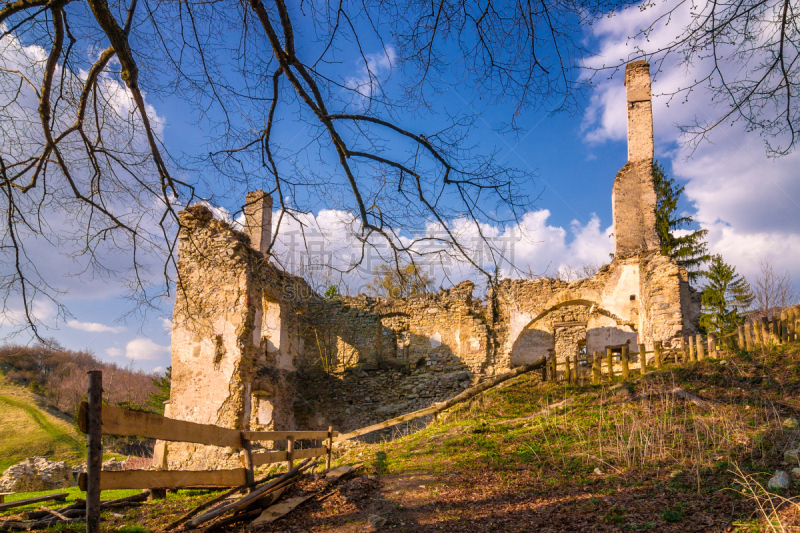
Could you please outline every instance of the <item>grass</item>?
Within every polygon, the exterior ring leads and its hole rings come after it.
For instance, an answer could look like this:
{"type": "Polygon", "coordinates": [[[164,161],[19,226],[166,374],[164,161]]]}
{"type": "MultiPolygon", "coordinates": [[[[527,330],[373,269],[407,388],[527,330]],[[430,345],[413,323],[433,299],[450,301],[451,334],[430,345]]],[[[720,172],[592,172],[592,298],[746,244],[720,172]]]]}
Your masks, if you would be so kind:
{"type": "MultiPolygon", "coordinates": [[[[69,493],[65,502],[52,502],[36,503],[24,506],[16,507],[0,512],[0,517],[14,515],[29,511],[35,510],[43,505],[53,508],[57,506],[64,507],[74,502],[78,499],[85,499],[86,493],[77,487],[71,487],[69,488],[36,492],[18,493],[6,497],[5,501],[10,502],[58,493],[69,493]]],[[[125,497],[140,493],[140,490],[110,490],[101,492],[103,500],[111,500],[125,497]]]]}
{"type": "Polygon", "coordinates": [[[23,387],[10,383],[4,375],[0,375],[0,471],[29,457],[38,455],[45,456],[52,460],[66,461],[73,464],[81,461],[85,453],[85,439],[69,422],[43,408],[37,397],[23,387]]]}
{"type": "MultiPolygon", "coordinates": [[[[528,373],[447,412],[424,430],[393,441],[356,446],[339,461],[345,463],[368,459],[380,473],[399,474],[421,471],[446,475],[480,470],[514,478],[515,473],[527,471],[551,489],[588,486],[596,492],[606,476],[652,479],[669,475],[658,487],[670,494],[712,494],[735,487],[738,467],[754,482],[765,485],[776,469],[788,469],[782,462],[783,450],[800,444],[800,429],[786,430],[781,423],[790,414],[800,412],[800,342],[754,352],[740,352],[722,360],[707,360],[687,366],[667,367],[643,377],[637,375],[621,387],[541,383],[538,376],[528,373]],[[714,409],[703,409],[667,393],[678,386],[714,402],[714,409]],[[568,398],[575,400],[570,405],[544,416],[511,421],[568,398]],[[594,473],[598,467],[603,476],[594,473]]],[[[683,519],[683,507],[674,506],[660,512],[660,521],[673,524],[683,519]]],[[[626,520],[618,509],[603,516],[606,523],[621,524],[626,520]]]]}

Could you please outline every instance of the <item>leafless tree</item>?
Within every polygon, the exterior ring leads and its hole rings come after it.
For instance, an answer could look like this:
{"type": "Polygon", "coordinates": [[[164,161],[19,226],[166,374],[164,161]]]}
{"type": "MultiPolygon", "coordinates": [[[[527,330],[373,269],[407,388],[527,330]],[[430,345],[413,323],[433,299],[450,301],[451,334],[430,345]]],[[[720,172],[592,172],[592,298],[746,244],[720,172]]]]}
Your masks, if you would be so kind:
{"type": "MultiPolygon", "coordinates": [[[[473,105],[503,104],[513,109],[505,122],[513,128],[519,111],[544,106],[553,111],[575,109],[581,85],[576,67],[587,51],[579,30],[629,4],[633,0],[576,0],[529,2],[494,0],[429,3],[410,0],[347,2],[223,2],[144,0],[1,0],[0,17],[0,173],[3,196],[0,242],[0,287],[7,319],[36,331],[41,322],[34,303],[50,299],[63,317],[69,312],[59,304],[60,287],[44,272],[42,247],[57,245],[85,274],[127,280],[133,299],[145,309],[171,285],[178,209],[200,196],[218,205],[241,200],[246,189],[263,188],[279,199],[276,235],[284,222],[324,206],[340,209],[360,251],[342,270],[356,268],[369,248],[377,251],[383,261],[412,263],[427,255],[455,255],[491,278],[492,266],[504,261],[490,244],[488,266],[479,263],[454,228],[454,220],[467,220],[481,240],[485,236],[479,222],[512,223],[531,205],[520,185],[530,177],[475,146],[473,105]],[[167,151],[160,117],[147,104],[160,98],[189,108],[208,141],[206,157],[167,151]]],[[[748,21],[737,10],[764,18],[770,4],[737,4],[725,13],[730,24],[721,26],[716,17],[698,19],[678,46],[705,45],[715,34],[729,36],[748,21]]],[[[759,125],[768,129],[783,119],[792,123],[795,62],[780,63],[772,72],[785,72],[779,85],[757,84],[745,102],[756,103],[768,88],[786,95],[788,116],[759,125]]],[[[791,4],[786,0],[780,42],[791,48],[796,31],[791,4]]]]}
{"type": "Polygon", "coordinates": [[[759,259],[760,273],[754,277],[753,290],[755,298],[753,303],[755,316],[771,319],[775,313],[793,305],[800,299],[800,294],[788,271],[781,274],[776,271],[771,261],[767,259],[759,259]]]}

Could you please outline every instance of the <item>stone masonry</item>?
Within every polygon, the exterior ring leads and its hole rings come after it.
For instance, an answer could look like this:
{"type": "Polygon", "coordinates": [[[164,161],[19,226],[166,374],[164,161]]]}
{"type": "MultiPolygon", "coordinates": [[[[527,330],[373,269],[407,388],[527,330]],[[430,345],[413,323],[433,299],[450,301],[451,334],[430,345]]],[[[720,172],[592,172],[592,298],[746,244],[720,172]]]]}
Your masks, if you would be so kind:
{"type": "MultiPolygon", "coordinates": [[[[489,289],[487,303],[473,298],[474,284],[469,280],[435,294],[423,294],[392,301],[362,295],[328,300],[315,293],[303,279],[276,268],[266,253],[271,237],[272,198],[258,190],[246,196],[244,233],[213,217],[208,209],[198,204],[182,211],[178,253],[179,282],[173,319],[172,342],[173,385],[166,416],[232,428],[259,430],[323,429],[332,424],[338,431],[349,431],[431,405],[451,397],[484,377],[554,354],[559,359],[627,343],[634,353],[642,343],[650,350],[656,340],[671,346],[683,335],[695,333],[700,310],[696,293],[689,287],[687,273],[672,260],[660,254],[655,229],[655,193],[652,180],[653,135],[648,64],[636,61],[627,68],[629,160],[617,176],[613,186],[615,258],[592,277],[568,283],[554,279],[504,280],[489,289]]],[[[156,466],[178,469],[229,468],[242,464],[237,450],[198,445],[159,443],[156,466]]]]}
{"type": "Polygon", "coordinates": [[[636,61],[627,65],[625,75],[628,135],[628,161],[615,178],[612,195],[613,217],[615,244],[615,257],[622,258],[632,255],[659,249],[659,241],[656,231],[655,215],[656,195],[652,178],[652,169],[654,154],[654,142],[649,65],[644,61],[636,61]]]}

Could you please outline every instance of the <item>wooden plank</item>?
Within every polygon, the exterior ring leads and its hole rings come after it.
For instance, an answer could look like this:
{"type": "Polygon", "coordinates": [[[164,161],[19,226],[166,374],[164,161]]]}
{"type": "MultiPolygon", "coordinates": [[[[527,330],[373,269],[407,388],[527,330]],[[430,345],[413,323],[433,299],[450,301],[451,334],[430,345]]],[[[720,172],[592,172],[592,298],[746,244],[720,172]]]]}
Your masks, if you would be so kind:
{"type": "Polygon", "coordinates": [[[4,503],[6,495],[7,496],[9,496],[17,493],[13,492],[0,492],[0,504],[4,503]]]}
{"type": "Polygon", "coordinates": [[[45,501],[56,500],[61,501],[65,500],[69,493],[54,493],[54,494],[19,500],[0,504],[0,511],[12,508],[45,501]]]}
{"type": "MultiPolygon", "coordinates": [[[[293,436],[296,441],[304,439],[311,440],[322,440],[328,438],[328,431],[242,431],[243,438],[252,441],[268,441],[285,440],[293,436]]],[[[334,431],[332,436],[336,437],[340,434],[334,431]]]]}
{"type": "MultiPolygon", "coordinates": [[[[101,490],[133,489],[158,489],[208,486],[221,487],[227,487],[243,485],[246,479],[246,472],[244,468],[229,470],[199,471],[156,471],[140,470],[118,471],[103,471],[100,480],[101,490]]],[[[79,475],[79,487],[84,491],[85,475],[79,475]]]]}
{"type": "MultiPolygon", "coordinates": [[[[275,451],[273,452],[266,452],[253,454],[253,466],[259,466],[282,462],[286,462],[288,459],[288,451],[275,451]]],[[[294,449],[292,456],[293,460],[305,459],[305,458],[322,456],[327,454],[327,447],[317,447],[319,448],[299,449],[294,449]]]]}
{"type": "Polygon", "coordinates": [[[287,514],[293,510],[302,503],[316,495],[314,494],[311,494],[292,498],[278,504],[271,506],[264,510],[262,514],[248,526],[248,530],[262,524],[270,523],[287,514]]]}
{"type": "Polygon", "coordinates": [[[108,435],[131,436],[137,436],[168,441],[185,442],[242,449],[242,431],[210,425],[172,419],[151,413],[130,410],[104,405],[102,409],[102,433],[108,435]]]}
{"type": "Polygon", "coordinates": [[[286,462],[288,455],[286,451],[276,451],[272,452],[253,453],[253,463],[254,467],[259,466],[281,462],[286,462]]]}

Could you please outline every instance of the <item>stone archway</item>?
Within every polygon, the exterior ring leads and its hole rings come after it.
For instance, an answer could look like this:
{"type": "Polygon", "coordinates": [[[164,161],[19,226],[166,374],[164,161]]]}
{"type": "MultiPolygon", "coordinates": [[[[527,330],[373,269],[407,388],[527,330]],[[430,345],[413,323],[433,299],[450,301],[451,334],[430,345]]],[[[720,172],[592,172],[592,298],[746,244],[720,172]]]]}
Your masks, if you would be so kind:
{"type": "Polygon", "coordinates": [[[596,350],[603,351],[606,345],[623,344],[630,340],[632,351],[636,351],[638,334],[631,324],[598,305],[596,301],[567,292],[551,299],[541,312],[523,327],[515,339],[510,352],[510,361],[512,366],[532,363],[549,354],[550,350],[554,351],[559,361],[576,354],[582,350],[590,354],[596,350]]]}

